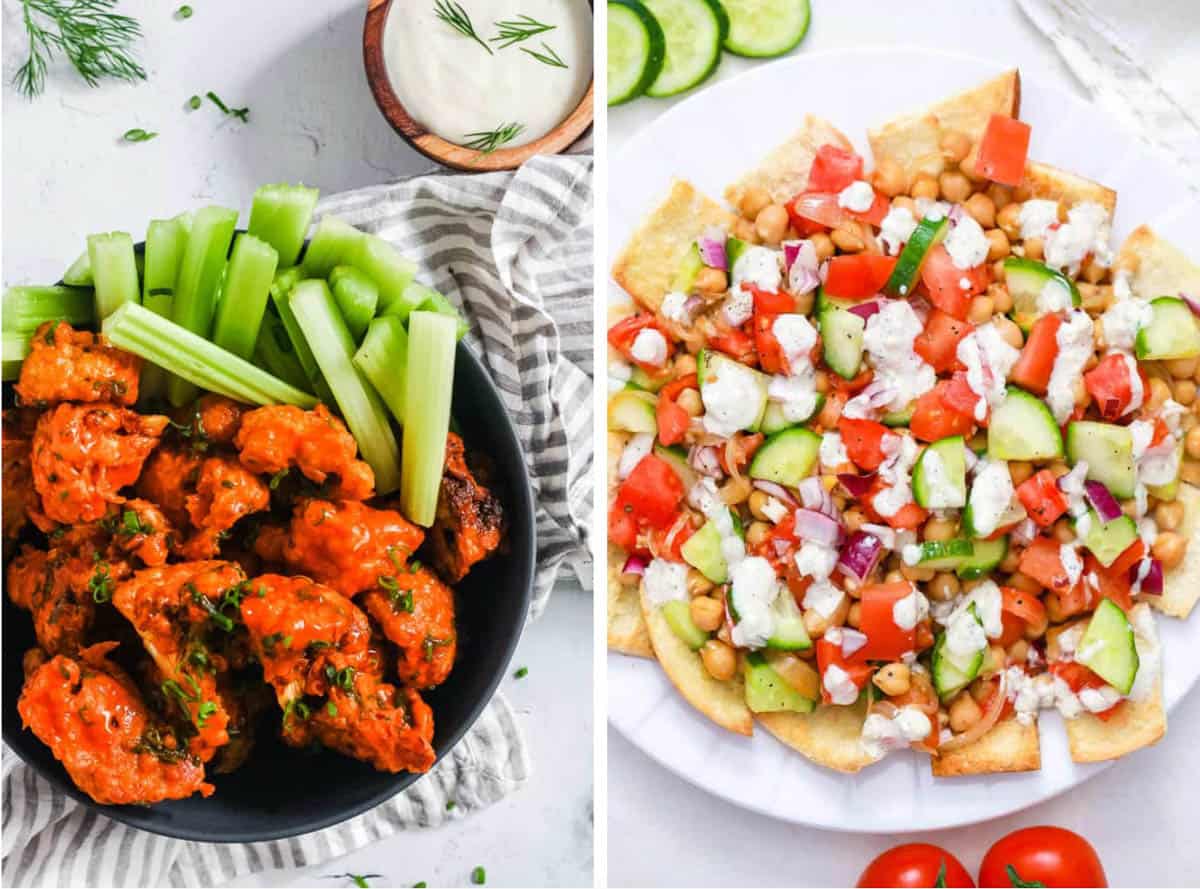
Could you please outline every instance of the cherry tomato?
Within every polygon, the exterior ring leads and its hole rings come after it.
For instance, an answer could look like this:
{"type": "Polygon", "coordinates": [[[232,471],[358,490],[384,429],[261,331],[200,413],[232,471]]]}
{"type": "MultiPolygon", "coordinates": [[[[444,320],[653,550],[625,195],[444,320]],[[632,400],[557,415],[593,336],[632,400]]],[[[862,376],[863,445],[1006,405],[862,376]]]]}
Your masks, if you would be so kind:
{"type": "Polygon", "coordinates": [[[1103,866],[1095,850],[1082,836],[1064,828],[1048,826],[1036,826],[1015,831],[997,841],[986,854],[980,867],[979,887],[1041,886],[1048,887],[1108,887],[1103,866]]]}
{"type": "Polygon", "coordinates": [[[957,858],[942,848],[926,843],[912,843],[894,847],[877,856],[862,873],[856,885],[860,887],[896,887],[900,889],[911,887],[975,887],[969,874],[957,858]]]}

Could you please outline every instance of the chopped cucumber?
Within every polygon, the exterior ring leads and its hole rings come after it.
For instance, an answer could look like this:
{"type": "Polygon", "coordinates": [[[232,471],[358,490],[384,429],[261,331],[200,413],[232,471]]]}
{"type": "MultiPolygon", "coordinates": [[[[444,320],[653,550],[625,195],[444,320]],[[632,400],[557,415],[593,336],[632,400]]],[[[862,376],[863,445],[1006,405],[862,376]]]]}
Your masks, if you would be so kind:
{"type": "Polygon", "coordinates": [[[1017,387],[1009,385],[1005,399],[993,409],[988,431],[988,454],[992,459],[1025,461],[1053,459],[1063,454],[1062,435],[1049,409],[1041,400],[1017,387]]]}
{"type": "Polygon", "coordinates": [[[987,577],[1000,563],[1006,557],[1008,550],[1008,537],[1007,535],[991,540],[973,540],[973,553],[961,561],[955,570],[957,575],[963,580],[972,580],[987,577]]]}
{"type": "MultiPolygon", "coordinates": [[[[687,294],[691,292],[700,271],[705,267],[697,245],[694,241],[682,258],[671,285],[671,291],[687,294]]],[[[730,248],[730,244],[737,239],[727,239],[727,252],[730,248]]],[[[734,262],[730,258],[729,265],[731,270],[734,262]]]]}
{"type": "Polygon", "coordinates": [[[688,452],[679,446],[665,446],[656,442],[653,447],[653,453],[665,462],[669,464],[681,481],[685,491],[690,491],[697,481],[697,475],[688,462],[688,452]]]}
{"type": "Polygon", "coordinates": [[[1082,536],[1082,542],[1103,566],[1108,567],[1131,545],[1138,539],[1137,526],[1131,517],[1122,515],[1104,524],[1094,510],[1088,510],[1087,532],[1082,536]]]}
{"type": "Polygon", "coordinates": [[[760,713],[769,712],[786,712],[809,713],[816,708],[816,700],[805,697],[787,682],[770,665],[761,653],[753,652],[747,656],[745,676],[745,697],[747,705],[752,712],[760,713]]]}
{"type": "Polygon", "coordinates": [[[655,81],[662,69],[666,47],[663,31],[658,22],[639,0],[609,0],[607,31],[608,36],[607,63],[608,102],[610,106],[625,102],[643,94],[655,81]]]}
{"type": "Polygon", "coordinates": [[[309,391],[311,384],[297,357],[295,348],[282,322],[275,311],[268,309],[264,314],[253,356],[253,362],[257,365],[263,367],[276,377],[303,391],[309,391]]]}
{"type": "Polygon", "coordinates": [[[808,29],[811,14],[809,0],[720,0],[729,18],[729,32],[724,42],[725,49],[737,55],[752,57],[774,57],[789,52],[802,40],[808,29]]]}
{"type": "Polygon", "coordinates": [[[355,364],[371,383],[383,399],[397,422],[403,425],[405,414],[405,402],[407,383],[408,345],[408,335],[401,320],[393,316],[384,316],[371,321],[366,335],[353,358],[355,364]]]}
{"type": "Polygon", "coordinates": [[[1161,501],[1168,501],[1175,500],[1178,496],[1184,448],[1184,442],[1182,438],[1177,444],[1174,458],[1176,470],[1175,475],[1170,481],[1160,485],[1146,485],[1147,495],[1161,501]]]}
{"type": "Polygon", "coordinates": [[[912,476],[912,490],[917,504],[927,509],[962,508],[966,503],[966,464],[965,457],[966,447],[964,438],[960,435],[943,438],[927,446],[922,452],[915,465],[912,476]]]}
{"type": "Polygon", "coordinates": [[[1132,626],[1124,612],[1111,599],[1103,599],[1097,607],[1078,645],[1076,656],[1079,661],[1124,695],[1128,695],[1132,689],[1140,663],[1132,626]]]}
{"type": "Polygon", "coordinates": [[[348,263],[355,252],[358,244],[365,236],[363,232],[336,216],[324,216],[318,223],[315,231],[304,253],[301,265],[303,272],[302,277],[327,278],[336,265],[348,263]]]}
{"type": "Polygon", "coordinates": [[[3,296],[3,327],[5,331],[30,334],[47,321],[65,321],[73,327],[88,327],[94,322],[96,306],[92,291],[84,288],[61,286],[31,286],[20,285],[7,288],[3,296]]]}
{"type": "Polygon", "coordinates": [[[709,640],[709,634],[699,629],[694,622],[690,614],[690,607],[688,601],[678,600],[670,600],[662,605],[662,614],[672,631],[692,650],[698,650],[709,640]]]}
{"type": "Polygon", "coordinates": [[[718,352],[702,349],[697,356],[697,371],[701,397],[707,411],[712,412],[715,402],[720,401],[723,407],[732,399],[749,407],[744,415],[748,421],[741,427],[747,431],[757,431],[766,409],[769,377],[718,352]]]}
{"type": "Polygon", "coordinates": [[[212,337],[214,343],[244,358],[249,358],[253,353],[277,267],[278,255],[275,249],[267,243],[250,234],[241,234],[236,239],[228,266],[221,299],[216,311],[212,337]]]}
{"type": "Polygon", "coordinates": [[[278,254],[278,264],[282,267],[287,267],[295,264],[302,248],[319,194],[319,190],[300,185],[280,184],[269,184],[259,187],[254,193],[248,226],[248,233],[269,244],[278,254]]]}
{"type": "Polygon", "coordinates": [[[965,561],[973,556],[975,544],[969,539],[960,538],[943,541],[924,541],[918,545],[920,550],[918,565],[923,568],[928,568],[938,571],[945,571],[954,570],[961,566],[965,561]]]}
{"type": "Polygon", "coordinates": [[[2,378],[5,382],[18,379],[24,359],[29,355],[31,333],[5,330],[2,335],[2,378]]]}
{"type": "Polygon", "coordinates": [[[1048,287],[1057,287],[1069,294],[1071,305],[1077,308],[1081,303],[1081,297],[1075,283],[1060,272],[1050,268],[1042,263],[1027,258],[1011,256],[1004,260],[1005,281],[1013,300],[1011,316],[1026,334],[1044,313],[1040,307],[1043,291],[1048,287]]]}
{"type": "Polygon", "coordinates": [[[403,322],[420,304],[413,293],[405,292],[414,279],[416,271],[415,263],[403,257],[390,243],[374,235],[363,235],[354,246],[348,259],[349,264],[363,272],[375,283],[379,291],[378,310],[380,314],[396,314],[403,322]]]}
{"type": "Polygon", "coordinates": [[[910,404],[909,406],[901,410],[888,412],[881,417],[881,422],[886,426],[894,428],[899,427],[907,427],[911,422],[914,406],[910,404]]]}
{"type": "Polygon", "coordinates": [[[1073,465],[1084,460],[1087,464],[1087,478],[1102,482],[1117,499],[1127,499],[1134,496],[1137,482],[1133,453],[1132,433],[1129,428],[1101,422],[1085,421],[1076,421],[1068,424],[1066,436],[1067,457],[1073,465]]]}
{"type": "Polygon", "coordinates": [[[716,68],[720,60],[721,48],[729,29],[729,19],[721,5],[715,0],[643,0],[646,6],[662,28],[665,44],[665,55],[661,71],[646,91],[648,95],[659,97],[672,96],[690,89],[707,79],[716,68]]]}
{"type": "Polygon", "coordinates": [[[797,487],[803,479],[810,475],[817,462],[821,437],[807,428],[792,427],[772,435],[759,447],[751,461],[748,472],[751,478],[763,479],[791,487],[797,487]]]}
{"type": "Polygon", "coordinates": [[[1150,323],[1138,330],[1135,341],[1135,351],[1137,358],[1145,360],[1164,360],[1190,358],[1200,355],[1200,326],[1196,317],[1183,300],[1175,297],[1162,296],[1151,301],[1152,317],[1150,323]]]}
{"type": "Polygon", "coordinates": [[[140,297],[139,280],[132,237],[127,232],[113,232],[87,236],[88,254],[93,276],[95,292],[96,318],[102,320],[126,302],[138,302],[140,297]]]}
{"type": "Polygon", "coordinates": [[[825,404],[826,396],[822,393],[818,393],[812,410],[810,414],[795,421],[789,420],[785,415],[782,405],[777,402],[769,402],[759,425],[759,431],[769,435],[797,425],[809,422],[819,413],[825,404]]]}
{"type": "Polygon", "coordinates": [[[912,235],[901,251],[896,264],[884,287],[884,292],[893,296],[904,297],[909,296],[916,285],[922,267],[931,250],[941,242],[949,232],[949,219],[945,217],[935,219],[927,215],[917,226],[912,235]]]}
{"type": "Polygon", "coordinates": [[[329,277],[329,283],[340,310],[355,341],[360,342],[365,334],[368,326],[375,314],[379,298],[379,289],[366,274],[350,266],[340,264],[332,270],[329,277]]]}
{"type": "Polygon", "coordinates": [[[657,421],[654,399],[648,399],[633,390],[623,390],[611,396],[608,403],[608,424],[610,429],[635,433],[657,433],[657,421]]]}
{"type": "Polygon", "coordinates": [[[822,340],[824,360],[829,367],[845,379],[852,379],[859,373],[863,355],[863,345],[866,322],[863,318],[847,310],[854,302],[831,298],[822,290],[818,298],[817,320],[822,340]]]}
{"type": "Polygon", "coordinates": [[[433,522],[441,483],[450,415],[456,346],[455,325],[452,319],[435,313],[416,311],[409,318],[409,356],[401,486],[401,502],[406,515],[415,523],[428,527],[433,522]]]}
{"type": "MultiPolygon", "coordinates": [[[[982,669],[984,653],[988,648],[987,644],[976,653],[965,659],[952,657],[946,649],[947,631],[939,633],[932,652],[931,671],[935,689],[943,701],[950,699],[974,680],[982,669]]],[[[982,625],[974,604],[970,604],[969,611],[972,617],[982,625]]]]}
{"type": "MultiPolygon", "coordinates": [[[[723,550],[721,533],[714,522],[710,519],[694,534],[685,541],[680,550],[685,561],[714,583],[721,584],[728,582],[729,578],[727,560],[723,550]]],[[[729,510],[735,532],[741,537],[742,533],[741,524],[736,512],[729,510]]]]}
{"type": "Polygon", "coordinates": [[[803,616],[789,589],[785,586],[780,592],[771,608],[773,627],[771,634],[767,641],[767,647],[774,650],[787,651],[807,650],[813,646],[803,621],[803,616]]]}

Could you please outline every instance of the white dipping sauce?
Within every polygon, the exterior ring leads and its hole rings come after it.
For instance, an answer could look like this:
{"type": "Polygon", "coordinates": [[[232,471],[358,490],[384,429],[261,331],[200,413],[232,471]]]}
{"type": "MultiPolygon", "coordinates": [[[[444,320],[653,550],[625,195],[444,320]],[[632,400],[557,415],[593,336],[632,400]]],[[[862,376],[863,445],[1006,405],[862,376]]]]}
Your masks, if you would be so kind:
{"type": "Polygon", "coordinates": [[[492,48],[492,54],[436,16],[434,0],[400,0],[392,3],[384,32],[384,59],[393,90],[416,122],[450,142],[462,144],[470,133],[488,132],[515,122],[525,125],[520,134],[500,148],[517,146],[536,140],[556,127],[578,106],[592,77],[592,11],[586,0],[459,0],[479,37],[492,48]],[[523,15],[556,27],[502,49],[490,39],[499,33],[497,22],[520,19],[523,15]],[[545,42],[568,67],[551,67],[520,50],[524,48],[546,55],[545,42]]]}

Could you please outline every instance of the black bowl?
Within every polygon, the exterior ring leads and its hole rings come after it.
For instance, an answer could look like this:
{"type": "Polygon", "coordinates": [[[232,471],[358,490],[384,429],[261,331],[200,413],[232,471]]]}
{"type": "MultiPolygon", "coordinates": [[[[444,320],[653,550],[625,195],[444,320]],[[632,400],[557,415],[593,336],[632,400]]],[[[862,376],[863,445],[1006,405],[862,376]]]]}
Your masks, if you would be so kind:
{"type": "MultiPolygon", "coordinates": [[[[26,763],[72,798],[120,822],[163,835],[204,842],[253,842],[294,836],[342,822],[390,798],[422,776],[408,773],[390,774],[331,751],[312,753],[287,747],[269,732],[263,731],[249,761],[234,774],[208,776],[216,788],[214,795],[160,803],[151,807],[99,805],[76,788],[49,749],[21,724],[16,704],[22,687],[22,654],[36,643],[30,617],[3,596],[3,739],[26,763]]],[[[527,471],[515,429],[487,372],[463,343],[458,344],[452,410],[469,450],[485,453],[494,465],[496,492],[503,502],[509,524],[504,548],[477,566],[456,588],[459,642],[456,666],[444,684],[424,695],[435,714],[434,744],[439,760],[459,741],[488,703],[505,673],[521,633],[531,596],[536,547],[534,509],[527,471]]]]}

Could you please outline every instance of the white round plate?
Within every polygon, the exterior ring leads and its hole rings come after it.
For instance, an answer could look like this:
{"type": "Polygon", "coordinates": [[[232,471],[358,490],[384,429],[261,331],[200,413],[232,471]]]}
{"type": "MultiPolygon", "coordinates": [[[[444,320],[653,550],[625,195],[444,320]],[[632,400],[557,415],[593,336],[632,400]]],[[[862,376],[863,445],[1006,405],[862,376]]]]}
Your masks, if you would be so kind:
{"type": "MultiPolygon", "coordinates": [[[[1042,769],[1031,773],[934,779],[927,758],[903,752],[855,775],[844,775],[814,765],[760,728],[751,739],[723,731],[690,708],[652,661],[610,653],[608,659],[609,721],[644,752],[685,779],[736,804],[777,818],[824,828],[860,832],[892,832],[949,828],[1001,816],[1060,793],[1104,769],[1107,764],[1077,765],[1070,761],[1064,728],[1056,712],[1042,714],[1042,769]]],[[[866,128],[976,84],[1009,67],[992,61],[912,49],[885,49],[803,55],[769,64],[716,84],[668,111],[632,139],[612,162],[609,181],[610,262],[676,177],[690,180],[699,190],[719,200],[725,187],[799,126],[805,112],[829,119],[869,158],[866,128]]],[[[1020,117],[1032,125],[1030,156],[1103,183],[1119,191],[1113,238],[1117,244],[1138,224],[1147,223],[1196,257],[1200,210],[1186,182],[1136,138],[1073,95],[1022,80],[1020,117]]],[[[1172,708],[1200,676],[1200,649],[1186,623],[1158,616],[1164,651],[1164,701],[1172,708]]]]}

